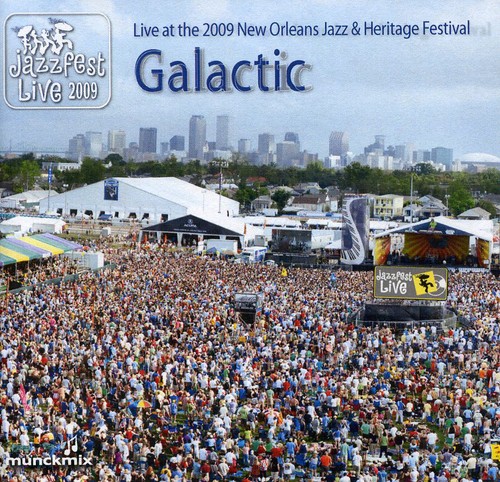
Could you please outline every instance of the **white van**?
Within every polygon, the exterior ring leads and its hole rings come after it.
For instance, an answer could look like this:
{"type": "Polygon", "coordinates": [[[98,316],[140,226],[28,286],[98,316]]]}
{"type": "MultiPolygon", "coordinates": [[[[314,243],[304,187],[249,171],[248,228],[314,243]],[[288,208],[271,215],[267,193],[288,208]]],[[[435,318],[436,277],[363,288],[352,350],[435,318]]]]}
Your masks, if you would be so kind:
{"type": "Polygon", "coordinates": [[[249,262],[253,263],[258,262],[264,262],[267,251],[267,247],[248,247],[243,249],[241,253],[241,257],[245,262],[249,262]]]}

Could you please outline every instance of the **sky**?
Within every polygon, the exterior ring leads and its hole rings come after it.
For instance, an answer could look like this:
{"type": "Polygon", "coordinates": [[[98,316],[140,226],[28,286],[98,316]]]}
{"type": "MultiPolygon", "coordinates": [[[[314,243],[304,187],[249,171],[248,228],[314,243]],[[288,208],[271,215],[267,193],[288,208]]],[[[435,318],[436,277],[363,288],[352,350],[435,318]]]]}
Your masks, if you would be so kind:
{"type": "MultiPolygon", "coordinates": [[[[106,143],[108,129],[121,129],[127,131],[127,142],[138,142],[139,127],[157,127],[159,144],[175,135],[187,136],[191,115],[202,115],[207,119],[207,140],[215,140],[216,115],[229,115],[231,119],[231,142],[236,146],[239,138],[249,138],[256,149],[258,133],[272,133],[279,143],[289,131],[298,133],[302,148],[323,158],[328,154],[328,141],[331,131],[345,131],[349,135],[351,151],[357,154],[374,141],[374,134],[386,135],[386,145],[412,143],[417,150],[441,146],[453,148],[455,158],[469,152],[484,152],[500,156],[500,70],[499,47],[500,3],[496,0],[394,2],[377,0],[308,0],[306,10],[303,1],[272,2],[268,0],[238,1],[221,0],[209,2],[194,0],[147,2],[143,0],[68,0],[57,9],[51,1],[1,0],[0,11],[4,26],[3,100],[0,104],[0,150],[30,146],[67,149],[69,138],[87,131],[102,131],[106,143]],[[77,27],[65,37],[74,41],[74,51],[90,57],[101,51],[105,57],[106,74],[102,77],[75,76],[63,79],[58,75],[41,74],[38,81],[98,80],[100,94],[94,106],[107,105],[94,109],[12,109],[6,101],[15,106],[14,98],[19,95],[19,78],[12,77],[8,69],[14,62],[16,50],[23,47],[11,28],[33,23],[40,33],[40,22],[55,16],[77,27]],[[184,61],[189,71],[190,85],[194,76],[194,49],[202,49],[205,63],[216,59],[231,69],[240,60],[255,61],[260,54],[272,62],[276,59],[275,48],[288,55],[284,63],[301,60],[312,67],[300,76],[310,90],[303,92],[261,92],[257,86],[257,69],[245,72],[242,79],[255,87],[249,92],[173,92],[167,87],[173,61],[184,61]],[[144,70],[146,77],[151,68],[161,68],[166,73],[162,92],[146,92],[138,85],[134,66],[141,53],[150,49],[162,50],[162,64],[150,56],[144,70]],[[382,25],[388,23],[417,25],[420,33],[408,39],[390,35],[370,36],[363,33],[364,22],[382,25]],[[471,34],[467,36],[422,35],[423,21],[433,24],[470,22],[471,34]],[[204,24],[222,24],[236,28],[232,35],[203,37],[204,24]],[[174,36],[134,37],[134,31],[151,32],[150,28],[174,25],[174,36]],[[246,23],[267,28],[264,36],[237,36],[237,25],[246,23]],[[318,36],[292,36],[286,27],[317,26],[318,36]],[[346,36],[322,36],[325,22],[331,25],[347,25],[346,36]],[[108,54],[108,26],[103,17],[74,18],[76,13],[101,13],[109,18],[111,33],[111,59],[108,54]],[[177,26],[183,24],[200,27],[200,36],[180,36],[177,26]],[[354,21],[361,27],[361,36],[351,34],[354,21]],[[270,35],[271,24],[283,28],[278,34],[270,35]]],[[[37,101],[16,104],[41,106],[56,105],[37,101]]],[[[25,75],[23,89],[34,79],[25,75]]],[[[77,102],[66,99],[62,102],[73,107],[77,102]]],[[[205,75],[211,74],[205,65],[205,75]]],[[[272,68],[266,75],[272,77],[272,68]]]]}

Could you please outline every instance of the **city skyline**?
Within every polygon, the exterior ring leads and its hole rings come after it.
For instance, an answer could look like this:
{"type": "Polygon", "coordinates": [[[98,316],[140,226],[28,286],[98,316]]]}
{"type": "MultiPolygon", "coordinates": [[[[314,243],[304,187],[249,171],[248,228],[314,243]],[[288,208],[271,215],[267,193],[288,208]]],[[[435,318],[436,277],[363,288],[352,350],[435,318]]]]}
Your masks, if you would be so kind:
{"type": "Polygon", "coordinates": [[[452,170],[454,162],[453,148],[440,146],[420,148],[412,143],[399,144],[395,143],[386,143],[386,136],[379,134],[374,136],[375,142],[366,146],[363,153],[354,153],[349,150],[349,137],[347,132],[332,131],[329,137],[329,156],[319,160],[317,154],[300,150],[300,138],[299,133],[287,131],[280,142],[273,133],[260,133],[253,149],[251,139],[239,139],[237,143],[229,143],[229,133],[231,126],[229,116],[221,115],[216,118],[216,141],[211,140],[206,137],[206,119],[199,115],[193,115],[190,120],[188,140],[189,150],[185,150],[186,135],[174,135],[167,141],[157,140],[157,127],[139,128],[139,144],[134,139],[126,143],[126,132],[122,130],[109,130],[107,135],[108,143],[95,144],[96,138],[101,141],[105,138],[101,132],[88,132],[74,136],[68,143],[68,150],[63,157],[74,160],[81,160],[84,156],[103,158],[110,154],[119,153],[126,161],[131,160],[142,162],[150,160],[159,160],[173,154],[181,161],[197,159],[205,163],[216,157],[222,156],[228,159],[228,152],[241,154],[254,164],[264,164],[275,163],[280,166],[296,165],[305,167],[310,161],[322,161],[326,167],[343,167],[354,161],[389,170],[403,168],[423,162],[430,162],[442,166],[448,171],[452,170]]]}
{"type": "MultiPolygon", "coordinates": [[[[380,0],[355,2],[314,0],[305,14],[299,1],[289,1],[285,10],[276,5],[259,1],[243,6],[224,1],[209,6],[198,1],[172,1],[167,12],[161,6],[125,1],[70,0],[64,4],[67,12],[101,12],[109,17],[112,31],[112,93],[110,103],[102,109],[73,111],[13,110],[1,102],[0,149],[5,150],[22,144],[40,147],[67,148],[68,139],[88,131],[124,130],[131,142],[141,126],[156,126],[159,142],[165,142],[175,135],[186,135],[186,128],[192,115],[203,115],[207,121],[207,138],[216,141],[216,116],[225,114],[238,121],[232,126],[231,140],[234,148],[240,139],[251,139],[254,147],[260,133],[271,132],[279,143],[287,131],[300,133],[301,148],[325,158],[329,150],[328,138],[332,131],[348,132],[351,152],[360,153],[377,133],[383,133],[391,144],[412,143],[420,148],[446,146],[454,149],[455,158],[472,151],[500,155],[498,117],[500,110],[500,95],[497,81],[500,65],[497,53],[500,5],[492,0],[466,0],[459,5],[424,1],[417,4],[392,5],[380,0]],[[206,64],[214,58],[230,66],[242,59],[254,60],[260,55],[272,62],[285,56],[284,64],[300,58],[312,66],[301,78],[313,87],[305,92],[263,92],[256,88],[251,92],[198,92],[176,93],[166,90],[156,93],[146,92],[138,86],[134,73],[134,65],[139,55],[147,49],[160,49],[163,56],[161,66],[166,72],[170,62],[183,59],[192,69],[193,53],[198,46],[204,53],[206,64]],[[386,36],[311,37],[291,35],[288,27],[284,35],[209,37],[134,38],[134,25],[195,24],[243,23],[269,25],[273,22],[291,26],[329,22],[350,24],[365,20],[383,24],[389,20],[401,23],[471,21],[470,36],[421,36],[408,39],[386,36]]],[[[5,0],[0,7],[3,19],[16,11],[53,12],[52,4],[47,1],[5,0]]],[[[242,78],[255,83],[255,71],[242,78]]]]}
{"type": "MultiPolygon", "coordinates": [[[[168,152],[175,151],[186,151],[186,157],[190,157],[189,148],[179,148],[181,140],[188,145],[191,133],[199,138],[198,125],[200,121],[203,125],[203,133],[197,141],[200,155],[195,157],[202,158],[202,140],[206,144],[217,145],[216,136],[212,138],[206,135],[207,128],[210,124],[204,116],[192,115],[188,126],[182,133],[180,128],[177,133],[163,139],[158,136],[156,127],[140,127],[135,130],[139,133],[129,137],[128,133],[122,129],[93,132],[87,131],[79,133],[68,139],[66,148],[61,147],[61,158],[72,153],[84,153],[86,145],[86,155],[90,155],[88,145],[92,144],[92,157],[99,157],[96,139],[101,141],[101,153],[107,154],[118,153],[123,156],[123,151],[134,147],[138,153],[154,154],[162,154],[162,145],[168,145],[168,152]],[[148,143],[156,148],[140,148],[145,141],[145,136],[148,136],[148,143]],[[119,147],[115,145],[118,141],[119,147]]],[[[386,136],[381,134],[371,135],[376,141],[371,144],[368,138],[365,143],[365,147],[358,152],[352,151],[349,147],[349,133],[342,131],[332,131],[325,141],[329,146],[329,155],[342,156],[349,152],[353,157],[381,149],[380,155],[389,148],[393,148],[391,152],[385,154],[411,162],[411,153],[420,156],[412,162],[436,161],[436,157],[446,156],[446,164],[449,168],[449,163],[457,157],[453,155],[454,147],[432,146],[419,146],[413,143],[403,143],[398,140],[390,140],[386,143],[386,136]]],[[[231,139],[227,150],[243,153],[248,152],[263,154],[278,152],[280,144],[297,144],[297,153],[300,148],[300,133],[285,131],[282,136],[267,132],[259,134],[256,139],[241,138],[237,140],[231,139]],[[239,147],[242,141],[249,141],[250,149],[241,150],[239,147]]],[[[216,123],[224,117],[223,131],[231,131],[233,127],[227,115],[217,115],[216,123]]],[[[318,159],[323,162],[327,160],[328,156],[318,159]]],[[[308,153],[315,154],[312,150],[308,153]]]]}

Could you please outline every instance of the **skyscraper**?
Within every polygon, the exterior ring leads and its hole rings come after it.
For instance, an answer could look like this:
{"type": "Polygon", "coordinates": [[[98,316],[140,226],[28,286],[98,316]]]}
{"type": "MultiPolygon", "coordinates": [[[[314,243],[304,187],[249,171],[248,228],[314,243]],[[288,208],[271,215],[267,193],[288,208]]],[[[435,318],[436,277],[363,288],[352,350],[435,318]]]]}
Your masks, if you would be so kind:
{"type": "Polygon", "coordinates": [[[250,152],[251,148],[251,143],[250,139],[240,139],[238,142],[238,152],[241,153],[246,153],[250,152]]]}
{"type": "Polygon", "coordinates": [[[174,135],[170,140],[170,150],[173,151],[184,151],[185,149],[185,137],[180,135],[174,135]]]}
{"type": "Polygon", "coordinates": [[[157,128],[140,128],[139,137],[139,153],[157,153],[157,128]]]}
{"type": "Polygon", "coordinates": [[[299,137],[297,133],[291,132],[287,132],[284,138],[284,142],[276,144],[277,163],[282,166],[289,165],[294,161],[299,161],[300,146],[299,137]]]}
{"type": "Polygon", "coordinates": [[[286,141],[293,142],[297,144],[300,144],[299,140],[299,136],[298,133],[290,132],[286,132],[285,135],[284,140],[286,141]]]}
{"type": "Polygon", "coordinates": [[[300,144],[290,141],[285,140],[284,142],[278,143],[276,144],[277,162],[279,166],[283,166],[290,165],[294,161],[299,161],[299,148],[300,144]]]}
{"type": "Polygon", "coordinates": [[[168,154],[170,149],[169,144],[169,142],[161,142],[160,145],[160,153],[163,157],[164,156],[168,154]]]}
{"type": "Polygon", "coordinates": [[[375,135],[375,144],[379,146],[379,147],[383,152],[385,149],[385,135],[375,135]]]}
{"type": "Polygon", "coordinates": [[[258,139],[258,154],[267,154],[275,152],[276,148],[274,135],[267,133],[259,134],[258,139]]]}
{"type": "Polygon", "coordinates": [[[102,132],[93,132],[89,131],[85,133],[85,154],[91,157],[95,158],[99,158],[101,154],[103,149],[102,138],[102,132]]]}
{"type": "Polygon", "coordinates": [[[204,149],[206,142],[206,121],[203,116],[199,115],[193,115],[190,120],[189,127],[189,158],[194,159],[204,160],[204,149]]]}
{"type": "Polygon", "coordinates": [[[217,116],[216,125],[216,150],[230,150],[229,131],[229,116],[225,115],[220,115],[222,116],[217,116]]]}
{"type": "Polygon", "coordinates": [[[346,155],[349,150],[349,141],[347,133],[337,131],[333,131],[330,136],[329,141],[329,155],[338,156],[342,157],[346,155]]]}
{"type": "Polygon", "coordinates": [[[85,137],[83,134],[79,134],[69,140],[68,152],[68,156],[70,159],[80,161],[85,154],[85,137]]]}
{"type": "Polygon", "coordinates": [[[447,171],[451,171],[453,160],[453,149],[446,148],[442,147],[436,147],[431,149],[431,160],[436,163],[444,164],[447,171]]]}
{"type": "Polygon", "coordinates": [[[109,130],[108,133],[108,153],[116,153],[122,156],[126,147],[126,135],[125,131],[121,130],[109,130]]]}

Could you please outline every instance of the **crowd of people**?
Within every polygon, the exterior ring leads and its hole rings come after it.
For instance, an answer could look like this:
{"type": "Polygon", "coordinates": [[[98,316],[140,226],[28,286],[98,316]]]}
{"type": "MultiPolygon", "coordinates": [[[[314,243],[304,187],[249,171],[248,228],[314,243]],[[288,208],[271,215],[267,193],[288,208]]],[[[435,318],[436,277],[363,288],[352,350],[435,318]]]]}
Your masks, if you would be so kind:
{"type": "Polygon", "coordinates": [[[450,482],[500,479],[494,440],[500,436],[500,375],[499,360],[500,282],[489,273],[451,273],[448,305],[469,323],[441,330],[418,325],[399,332],[385,326],[357,327],[349,316],[372,297],[372,272],[337,271],[333,284],[328,270],[244,264],[155,245],[155,249],[104,248],[114,268],[82,274],[76,281],[37,287],[1,298],[0,355],[1,480],[50,482],[63,481],[249,481],[268,480],[450,482]],[[262,313],[252,322],[234,311],[233,297],[238,291],[263,294],[262,313]]]}

